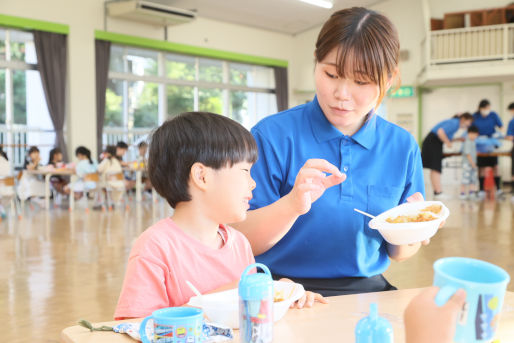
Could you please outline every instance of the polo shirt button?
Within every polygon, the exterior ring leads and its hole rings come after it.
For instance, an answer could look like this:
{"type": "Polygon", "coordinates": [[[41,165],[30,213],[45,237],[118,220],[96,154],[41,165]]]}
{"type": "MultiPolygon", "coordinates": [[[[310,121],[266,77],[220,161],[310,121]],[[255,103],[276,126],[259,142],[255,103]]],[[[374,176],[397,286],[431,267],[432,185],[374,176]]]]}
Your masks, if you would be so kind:
{"type": "Polygon", "coordinates": [[[343,172],[347,172],[348,168],[347,166],[344,166],[343,170],[345,171],[343,172]]]}

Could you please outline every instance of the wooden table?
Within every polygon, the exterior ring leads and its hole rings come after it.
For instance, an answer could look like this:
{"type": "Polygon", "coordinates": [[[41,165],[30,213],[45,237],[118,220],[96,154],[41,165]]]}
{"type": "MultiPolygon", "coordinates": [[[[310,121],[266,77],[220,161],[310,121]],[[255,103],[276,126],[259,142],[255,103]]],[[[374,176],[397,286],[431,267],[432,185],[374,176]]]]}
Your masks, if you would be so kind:
{"type": "MultiPolygon", "coordinates": [[[[394,330],[395,342],[404,342],[403,312],[409,302],[422,289],[408,289],[396,291],[360,294],[334,297],[329,298],[329,305],[317,304],[311,309],[290,309],[286,316],[275,324],[273,341],[284,343],[290,342],[301,343],[306,342],[355,342],[354,329],[358,321],[368,313],[370,303],[377,302],[379,314],[390,321],[394,330]]],[[[67,343],[90,343],[94,342],[125,343],[136,342],[127,335],[110,332],[92,332],[80,326],[73,326],[63,330],[61,334],[61,341],[67,343]]],[[[507,292],[497,337],[502,343],[514,342],[514,292],[507,292]]],[[[119,322],[94,323],[94,327],[104,325],[111,326],[119,322]]],[[[235,342],[239,342],[239,332],[235,330],[235,342]]]]}
{"type": "MultiPolygon", "coordinates": [[[[50,208],[50,180],[51,176],[56,176],[54,175],[63,176],[74,176],[75,172],[70,169],[48,169],[42,168],[44,169],[33,170],[29,170],[23,171],[29,174],[36,175],[44,175],[45,179],[45,208],[48,209],[50,208]]],[[[73,208],[73,196],[72,194],[70,197],[70,208],[73,208]]]]}

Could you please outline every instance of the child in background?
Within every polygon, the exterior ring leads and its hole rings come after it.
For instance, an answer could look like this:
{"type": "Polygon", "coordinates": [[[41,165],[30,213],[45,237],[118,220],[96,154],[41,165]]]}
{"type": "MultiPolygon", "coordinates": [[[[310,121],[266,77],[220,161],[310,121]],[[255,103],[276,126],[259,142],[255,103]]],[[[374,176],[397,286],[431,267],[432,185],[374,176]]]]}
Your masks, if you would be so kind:
{"type": "Polygon", "coordinates": [[[150,181],[148,177],[147,168],[147,157],[148,143],[145,141],[141,141],[138,146],[138,152],[139,154],[137,158],[136,163],[138,164],[138,168],[144,168],[144,170],[142,176],[142,182],[144,185],[144,190],[149,192],[152,188],[150,181]]]}
{"type": "MultiPolygon", "coordinates": [[[[514,141],[514,102],[509,104],[508,109],[509,112],[512,118],[509,122],[507,131],[505,139],[512,141],[514,141]]],[[[514,143],[511,152],[511,158],[513,162],[511,164],[511,191],[514,190],[514,143]]],[[[511,198],[511,201],[514,202],[514,194],[511,198]]]]}
{"type": "MultiPolygon", "coordinates": [[[[113,174],[118,174],[123,172],[122,167],[116,155],[116,146],[107,146],[103,154],[103,159],[98,166],[98,171],[102,176],[105,181],[106,186],[112,190],[112,199],[113,203],[118,203],[120,200],[125,190],[124,182],[121,180],[113,178],[113,174]]],[[[98,207],[94,207],[94,209],[99,209],[98,207]]]]}
{"type": "MultiPolygon", "coordinates": [[[[55,169],[60,169],[65,167],[65,164],[63,162],[63,155],[61,149],[56,147],[50,150],[49,157],[48,167],[55,169]]],[[[50,179],[51,184],[56,191],[61,194],[68,194],[66,185],[70,182],[63,177],[58,175],[53,175],[50,179]]]]}
{"type": "MultiPolygon", "coordinates": [[[[23,172],[22,176],[19,183],[18,190],[18,197],[23,201],[24,201],[30,198],[35,202],[41,207],[45,206],[43,198],[45,195],[45,185],[43,180],[41,176],[34,175],[23,172]]],[[[41,167],[40,163],[41,159],[39,150],[35,145],[29,148],[27,159],[25,160],[24,169],[27,170],[37,170],[41,167]]]]}
{"type": "Polygon", "coordinates": [[[123,141],[119,141],[116,146],[116,151],[115,155],[116,157],[119,161],[122,166],[127,166],[127,162],[124,162],[123,159],[125,155],[128,150],[128,145],[123,141]]]}
{"type": "MultiPolygon", "coordinates": [[[[186,283],[186,279],[196,286],[201,293],[213,292],[237,287],[237,283],[246,266],[255,261],[250,245],[244,235],[225,224],[245,220],[255,183],[250,175],[250,170],[257,157],[257,147],[253,136],[237,122],[222,116],[205,112],[182,114],[162,124],[152,135],[149,157],[149,177],[155,189],[175,210],[172,217],[161,220],[143,232],[132,248],[122,289],[115,313],[115,319],[147,316],[157,309],[185,305],[194,294],[186,283]]],[[[311,306],[315,300],[325,302],[321,295],[309,292],[301,302],[311,306]]]]}
{"type": "MultiPolygon", "coordinates": [[[[0,182],[0,215],[2,218],[6,218],[6,213],[4,207],[11,199],[15,194],[14,187],[7,186],[0,182]]],[[[11,172],[11,168],[8,159],[7,154],[4,152],[2,147],[0,145],[0,178],[4,178],[9,176],[11,172]]]]}
{"type": "Polygon", "coordinates": [[[463,144],[462,156],[462,165],[463,173],[462,178],[460,199],[464,200],[474,198],[477,190],[476,187],[478,180],[477,155],[476,144],[475,140],[478,136],[478,128],[472,124],[467,131],[468,133],[466,139],[463,144]]]}
{"type": "MultiPolygon", "coordinates": [[[[86,174],[91,174],[97,172],[97,168],[96,164],[92,161],[91,156],[90,150],[83,146],[76,147],[75,154],[79,161],[75,167],[75,172],[78,178],[73,185],[73,189],[75,198],[78,199],[82,196],[84,192],[97,188],[96,182],[92,181],[85,181],[84,178],[86,174]]],[[[69,193],[69,186],[68,191],[69,193]]]]}

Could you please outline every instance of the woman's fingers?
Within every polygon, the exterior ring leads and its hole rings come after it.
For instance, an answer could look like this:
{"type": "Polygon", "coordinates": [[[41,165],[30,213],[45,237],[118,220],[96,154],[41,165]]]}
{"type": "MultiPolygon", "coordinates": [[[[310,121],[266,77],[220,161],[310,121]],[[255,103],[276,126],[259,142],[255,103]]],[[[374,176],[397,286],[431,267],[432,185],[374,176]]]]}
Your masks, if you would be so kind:
{"type": "Polygon", "coordinates": [[[424,201],[423,195],[419,192],[414,193],[414,194],[407,198],[407,202],[417,202],[424,201]]]}
{"type": "Polygon", "coordinates": [[[337,167],[326,160],[322,159],[309,159],[304,165],[302,169],[308,167],[306,168],[311,168],[316,169],[321,171],[339,176],[341,176],[342,172],[337,167]]]}

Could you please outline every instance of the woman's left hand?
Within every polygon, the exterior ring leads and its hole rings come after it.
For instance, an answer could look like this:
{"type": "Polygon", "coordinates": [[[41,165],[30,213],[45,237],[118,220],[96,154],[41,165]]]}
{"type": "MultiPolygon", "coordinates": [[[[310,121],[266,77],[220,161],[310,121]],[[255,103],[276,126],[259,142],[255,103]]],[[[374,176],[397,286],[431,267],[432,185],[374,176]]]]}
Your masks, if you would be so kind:
{"type": "MultiPolygon", "coordinates": [[[[319,302],[324,304],[328,304],[328,300],[321,295],[321,294],[309,291],[306,291],[302,297],[292,304],[291,304],[290,308],[294,308],[301,309],[305,307],[309,308],[313,306],[315,302],[319,302]]],[[[293,283],[293,281],[289,279],[285,278],[283,278],[278,281],[290,282],[293,283]]]]}
{"type": "MultiPolygon", "coordinates": [[[[408,198],[407,197],[407,202],[411,203],[413,202],[417,202],[424,201],[423,195],[419,192],[416,192],[408,198]]],[[[430,243],[430,239],[427,239],[419,243],[421,243],[421,245],[427,245],[430,243]]],[[[444,226],[445,222],[446,221],[442,221],[439,227],[439,229],[444,226]]],[[[418,243],[409,244],[411,245],[411,246],[420,244],[418,243]]]]}

